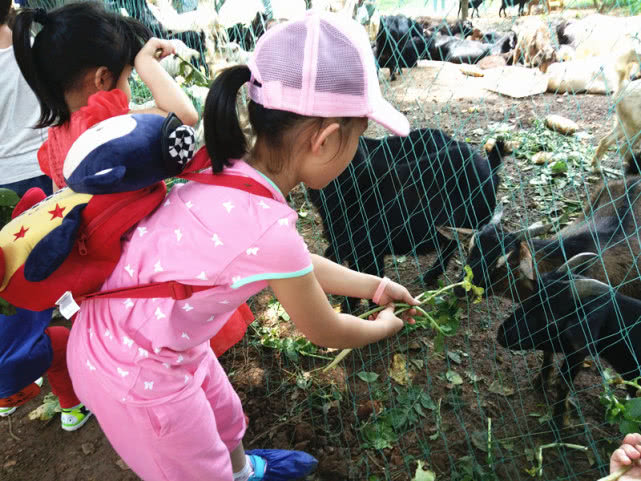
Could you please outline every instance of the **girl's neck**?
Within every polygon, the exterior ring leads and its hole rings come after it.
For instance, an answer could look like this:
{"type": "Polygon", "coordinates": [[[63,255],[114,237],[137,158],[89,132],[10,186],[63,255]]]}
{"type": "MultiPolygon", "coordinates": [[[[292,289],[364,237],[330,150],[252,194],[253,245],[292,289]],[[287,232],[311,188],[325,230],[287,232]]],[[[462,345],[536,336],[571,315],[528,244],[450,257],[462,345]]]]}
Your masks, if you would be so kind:
{"type": "Polygon", "coordinates": [[[248,163],[254,168],[274,183],[285,198],[289,193],[299,182],[293,178],[289,172],[284,169],[280,172],[276,174],[269,172],[265,165],[253,160],[248,163]]]}
{"type": "Polygon", "coordinates": [[[12,32],[6,24],[4,25],[0,25],[0,49],[4,49],[8,48],[12,46],[12,32]]]}
{"type": "Polygon", "coordinates": [[[90,95],[86,92],[82,90],[78,89],[79,90],[70,90],[64,93],[65,100],[70,112],[72,114],[88,104],[88,99],[90,95]]]}

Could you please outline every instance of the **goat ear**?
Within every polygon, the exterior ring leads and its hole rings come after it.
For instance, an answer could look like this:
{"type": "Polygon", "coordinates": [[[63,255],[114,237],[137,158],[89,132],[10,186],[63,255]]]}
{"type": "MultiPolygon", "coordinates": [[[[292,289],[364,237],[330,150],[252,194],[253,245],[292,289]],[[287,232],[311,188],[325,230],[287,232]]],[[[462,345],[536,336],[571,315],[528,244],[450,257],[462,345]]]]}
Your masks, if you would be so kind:
{"type": "Polygon", "coordinates": [[[446,226],[437,227],[437,231],[442,235],[450,240],[459,240],[464,243],[471,237],[473,236],[476,231],[473,229],[452,227],[446,226]]]}
{"type": "Polygon", "coordinates": [[[526,242],[521,242],[519,249],[519,267],[522,274],[528,279],[532,281],[534,280],[534,276],[533,259],[529,248],[526,242]]]}

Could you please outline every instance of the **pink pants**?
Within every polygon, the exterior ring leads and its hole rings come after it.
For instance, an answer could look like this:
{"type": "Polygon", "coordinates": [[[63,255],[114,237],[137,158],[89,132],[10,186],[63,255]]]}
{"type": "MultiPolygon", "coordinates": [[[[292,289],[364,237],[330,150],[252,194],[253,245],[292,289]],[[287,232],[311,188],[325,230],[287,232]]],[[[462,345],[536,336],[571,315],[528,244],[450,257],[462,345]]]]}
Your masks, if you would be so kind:
{"type": "Polygon", "coordinates": [[[87,376],[80,358],[68,350],[68,364],[76,393],[80,399],[94,414],[112,446],[130,468],[145,481],[231,481],[233,477],[230,456],[230,452],[240,444],[246,428],[241,402],[215,356],[211,354],[209,370],[199,391],[186,399],[167,404],[149,407],[133,407],[113,398],[100,383],[98,377],[87,376]]]}

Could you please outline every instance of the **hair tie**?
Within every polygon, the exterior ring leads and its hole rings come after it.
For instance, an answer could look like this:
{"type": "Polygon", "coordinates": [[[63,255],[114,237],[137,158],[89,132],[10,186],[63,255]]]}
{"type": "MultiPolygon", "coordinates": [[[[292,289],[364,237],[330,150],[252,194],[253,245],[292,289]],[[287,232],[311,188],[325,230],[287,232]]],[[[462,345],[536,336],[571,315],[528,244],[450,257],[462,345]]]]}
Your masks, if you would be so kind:
{"type": "Polygon", "coordinates": [[[49,16],[47,12],[44,8],[36,8],[34,11],[33,19],[37,22],[44,26],[45,25],[47,24],[49,20],[49,16]]]}

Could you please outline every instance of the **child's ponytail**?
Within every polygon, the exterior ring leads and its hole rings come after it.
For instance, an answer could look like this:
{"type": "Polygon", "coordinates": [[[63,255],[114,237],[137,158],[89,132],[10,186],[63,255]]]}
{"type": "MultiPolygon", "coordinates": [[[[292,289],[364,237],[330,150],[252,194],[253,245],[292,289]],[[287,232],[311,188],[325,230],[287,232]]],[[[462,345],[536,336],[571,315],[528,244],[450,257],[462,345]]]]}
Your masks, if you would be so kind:
{"type": "Polygon", "coordinates": [[[48,126],[55,118],[55,114],[51,107],[61,106],[66,109],[65,99],[62,94],[56,98],[48,87],[46,82],[42,81],[35,57],[34,49],[31,42],[31,28],[34,20],[44,26],[48,20],[48,15],[44,9],[25,9],[16,16],[13,26],[13,48],[17,63],[25,79],[38,98],[41,109],[41,115],[35,127],[40,128],[48,126]]]}
{"type": "Polygon", "coordinates": [[[80,86],[85,75],[92,68],[106,67],[113,76],[113,84],[109,88],[114,88],[125,66],[133,65],[136,55],[152,34],[146,27],[135,19],[123,17],[117,13],[106,10],[102,3],[94,1],[70,2],[49,12],[42,9],[24,9],[16,17],[13,33],[15,57],[23,75],[39,100],[41,108],[41,115],[36,128],[64,125],[70,119],[71,113],[65,99],[65,93],[80,86]],[[41,24],[42,28],[31,44],[31,28],[34,21],[41,24]]]}
{"type": "Polygon", "coordinates": [[[230,166],[229,159],[242,158],[247,152],[248,144],[241,128],[237,110],[237,94],[241,87],[250,80],[250,71],[248,67],[243,65],[228,68],[221,71],[212,84],[206,100],[203,117],[204,127],[204,134],[207,151],[212,161],[212,166],[215,173],[221,172],[225,166],[230,166]]]}

